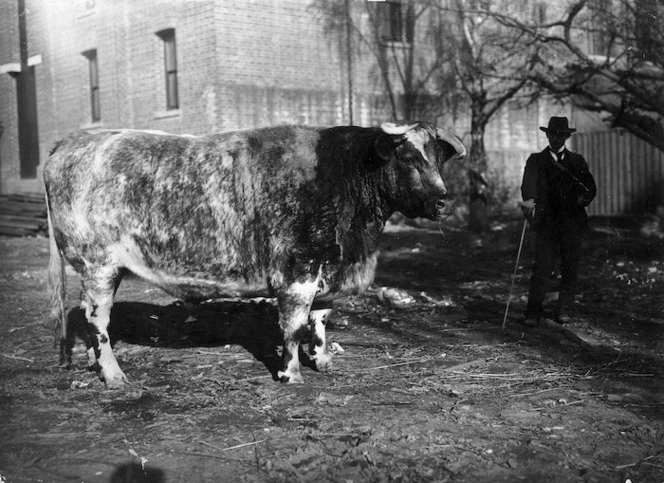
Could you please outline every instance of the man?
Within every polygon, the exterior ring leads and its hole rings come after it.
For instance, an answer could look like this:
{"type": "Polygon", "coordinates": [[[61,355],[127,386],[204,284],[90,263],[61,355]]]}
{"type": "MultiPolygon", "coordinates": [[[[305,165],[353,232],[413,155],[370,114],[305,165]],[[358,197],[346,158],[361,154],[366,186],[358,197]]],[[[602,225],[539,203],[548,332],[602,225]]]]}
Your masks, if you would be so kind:
{"type": "Polygon", "coordinates": [[[577,273],[580,259],[582,239],[587,223],[586,207],[596,196],[596,185],[583,156],[566,150],[565,143],[576,129],[570,128],[566,117],[551,117],[547,127],[539,127],[547,136],[549,146],[541,152],[533,154],[527,160],[521,188],[523,200],[522,209],[535,231],[535,263],[530,281],[528,302],[525,316],[524,325],[531,327],[536,326],[543,314],[543,302],[559,255],[560,261],[561,280],[557,321],[562,324],[570,322],[577,284],[577,273]]]}

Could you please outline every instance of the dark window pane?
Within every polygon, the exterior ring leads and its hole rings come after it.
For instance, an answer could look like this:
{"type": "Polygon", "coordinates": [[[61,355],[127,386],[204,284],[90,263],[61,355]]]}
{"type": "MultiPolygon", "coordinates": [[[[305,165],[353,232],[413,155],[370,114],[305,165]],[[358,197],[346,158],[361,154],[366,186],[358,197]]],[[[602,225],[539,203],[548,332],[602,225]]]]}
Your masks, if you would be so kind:
{"type": "Polygon", "coordinates": [[[98,89],[94,89],[91,96],[92,112],[92,121],[97,122],[101,120],[100,113],[100,106],[99,91],[98,89]]]}
{"type": "Polygon", "coordinates": [[[97,54],[97,50],[91,50],[84,53],[84,54],[88,60],[89,67],[90,89],[91,115],[91,119],[93,122],[97,122],[101,120],[100,109],[99,75],[98,67],[97,54]]]}
{"type": "Polygon", "coordinates": [[[178,91],[177,74],[173,72],[167,74],[167,109],[174,109],[178,108],[178,91]]]}
{"type": "Polygon", "coordinates": [[[174,37],[164,41],[164,49],[166,72],[174,71],[177,69],[176,54],[176,50],[175,39],[174,37]]]}
{"type": "Polygon", "coordinates": [[[400,2],[396,1],[376,2],[376,14],[378,33],[380,39],[384,41],[403,41],[403,23],[402,6],[400,2]]]}
{"type": "Polygon", "coordinates": [[[167,29],[156,33],[162,39],[164,46],[164,66],[166,86],[166,109],[177,109],[179,106],[178,92],[177,69],[176,40],[174,29],[167,29]]]}

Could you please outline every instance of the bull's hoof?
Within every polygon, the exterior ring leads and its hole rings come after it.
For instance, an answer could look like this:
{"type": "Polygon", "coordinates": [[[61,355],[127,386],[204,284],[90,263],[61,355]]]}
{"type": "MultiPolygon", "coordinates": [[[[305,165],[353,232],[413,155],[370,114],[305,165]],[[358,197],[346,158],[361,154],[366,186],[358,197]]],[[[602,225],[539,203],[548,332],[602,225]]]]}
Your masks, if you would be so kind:
{"type": "Polygon", "coordinates": [[[126,376],[122,373],[116,374],[111,377],[103,377],[105,384],[107,389],[123,389],[128,383],[126,376]]]}
{"type": "Polygon", "coordinates": [[[283,371],[278,371],[277,375],[280,381],[290,384],[303,384],[304,380],[299,372],[294,374],[289,374],[283,371]]]}
{"type": "Polygon", "coordinates": [[[315,364],[316,370],[319,372],[330,372],[333,368],[332,357],[328,354],[321,354],[314,356],[310,356],[315,364]]]}

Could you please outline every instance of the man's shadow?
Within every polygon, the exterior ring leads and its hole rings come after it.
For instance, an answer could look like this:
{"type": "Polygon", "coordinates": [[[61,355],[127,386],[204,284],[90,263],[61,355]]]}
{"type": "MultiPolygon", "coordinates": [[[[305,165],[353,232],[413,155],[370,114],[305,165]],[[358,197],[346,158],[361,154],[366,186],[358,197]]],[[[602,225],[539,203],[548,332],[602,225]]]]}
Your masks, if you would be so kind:
{"type": "MultiPolygon", "coordinates": [[[[140,302],[116,302],[111,312],[111,322],[109,326],[109,333],[112,343],[121,340],[128,343],[147,346],[172,348],[213,347],[228,345],[240,345],[249,352],[269,370],[275,380],[281,362],[276,352],[277,346],[284,344],[278,324],[278,313],[276,305],[264,300],[247,302],[243,301],[227,300],[208,302],[198,305],[175,303],[168,305],[158,305],[140,302]]],[[[75,308],[69,311],[67,319],[67,337],[66,346],[71,351],[77,338],[89,345],[88,327],[84,312],[81,308],[75,308]]]]}

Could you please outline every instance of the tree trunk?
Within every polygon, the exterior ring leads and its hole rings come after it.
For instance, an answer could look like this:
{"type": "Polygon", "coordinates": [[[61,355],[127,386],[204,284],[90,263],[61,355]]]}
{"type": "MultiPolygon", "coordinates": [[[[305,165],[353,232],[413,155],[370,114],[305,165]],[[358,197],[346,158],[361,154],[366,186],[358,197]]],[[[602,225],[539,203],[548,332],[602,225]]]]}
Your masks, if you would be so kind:
{"type": "Polygon", "coordinates": [[[468,163],[469,191],[469,212],[468,229],[477,233],[481,233],[489,229],[488,208],[486,171],[487,167],[485,146],[484,143],[484,135],[486,124],[476,120],[474,114],[471,124],[471,144],[468,163]]]}

